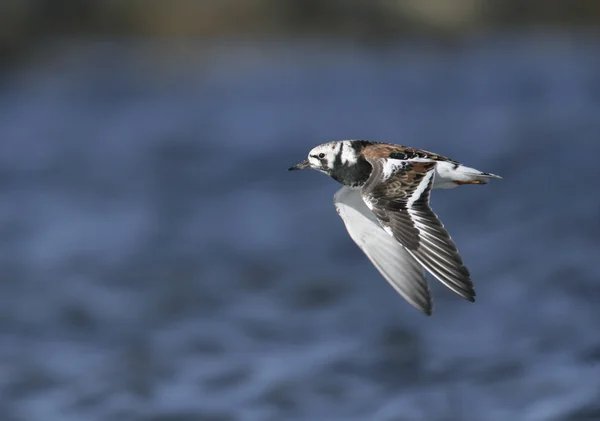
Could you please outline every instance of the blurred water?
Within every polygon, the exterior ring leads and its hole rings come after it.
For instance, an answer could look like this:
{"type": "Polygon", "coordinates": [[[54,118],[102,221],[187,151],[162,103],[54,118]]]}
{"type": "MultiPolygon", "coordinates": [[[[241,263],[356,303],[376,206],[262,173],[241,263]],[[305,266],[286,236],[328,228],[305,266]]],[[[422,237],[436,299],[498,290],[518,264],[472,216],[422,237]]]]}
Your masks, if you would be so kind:
{"type": "Polygon", "coordinates": [[[600,420],[600,265],[600,197],[596,183],[600,178],[600,39],[560,34],[524,36],[495,35],[445,47],[417,40],[383,46],[321,41],[254,42],[223,41],[212,45],[137,43],[123,41],[51,43],[2,79],[0,95],[0,260],[4,273],[0,287],[0,419],[5,420],[202,420],[206,421],[335,420],[571,420],[600,420]],[[345,138],[365,138],[406,144],[442,153],[474,167],[503,175],[505,181],[434,193],[433,206],[451,232],[476,282],[478,303],[471,305],[432,282],[436,306],[433,318],[423,317],[395,294],[350,240],[331,203],[338,184],[316,172],[287,173],[316,143],[345,138]]]}

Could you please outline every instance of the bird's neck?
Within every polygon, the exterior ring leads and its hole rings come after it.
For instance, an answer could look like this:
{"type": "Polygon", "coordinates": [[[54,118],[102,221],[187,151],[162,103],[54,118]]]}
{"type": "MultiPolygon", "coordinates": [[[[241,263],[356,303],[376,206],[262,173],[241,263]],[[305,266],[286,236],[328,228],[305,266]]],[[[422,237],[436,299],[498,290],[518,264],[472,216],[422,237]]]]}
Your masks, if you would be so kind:
{"type": "Polygon", "coordinates": [[[329,175],[341,184],[351,187],[362,187],[368,179],[372,171],[372,166],[362,155],[358,155],[355,163],[351,164],[346,164],[336,165],[329,175]]]}

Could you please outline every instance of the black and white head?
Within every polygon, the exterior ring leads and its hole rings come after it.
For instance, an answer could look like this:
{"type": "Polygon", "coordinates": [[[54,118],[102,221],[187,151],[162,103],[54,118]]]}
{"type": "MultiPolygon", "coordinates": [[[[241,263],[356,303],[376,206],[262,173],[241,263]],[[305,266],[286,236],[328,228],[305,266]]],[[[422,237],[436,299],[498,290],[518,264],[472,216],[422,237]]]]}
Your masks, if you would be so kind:
{"type": "Polygon", "coordinates": [[[323,172],[342,184],[354,187],[360,186],[364,184],[370,175],[372,168],[371,166],[362,155],[361,151],[367,146],[374,143],[362,140],[346,140],[330,142],[320,145],[312,149],[309,153],[307,159],[294,166],[289,168],[289,171],[310,168],[323,172]]]}

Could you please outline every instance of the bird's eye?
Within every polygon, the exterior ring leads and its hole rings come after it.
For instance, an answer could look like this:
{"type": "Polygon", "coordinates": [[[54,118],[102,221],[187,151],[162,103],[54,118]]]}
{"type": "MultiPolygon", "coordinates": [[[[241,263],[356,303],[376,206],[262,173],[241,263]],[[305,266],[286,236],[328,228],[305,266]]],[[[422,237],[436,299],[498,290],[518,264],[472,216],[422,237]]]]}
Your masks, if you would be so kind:
{"type": "Polygon", "coordinates": [[[319,153],[318,156],[319,159],[323,159],[325,156],[325,154],[323,153],[319,153]]]}

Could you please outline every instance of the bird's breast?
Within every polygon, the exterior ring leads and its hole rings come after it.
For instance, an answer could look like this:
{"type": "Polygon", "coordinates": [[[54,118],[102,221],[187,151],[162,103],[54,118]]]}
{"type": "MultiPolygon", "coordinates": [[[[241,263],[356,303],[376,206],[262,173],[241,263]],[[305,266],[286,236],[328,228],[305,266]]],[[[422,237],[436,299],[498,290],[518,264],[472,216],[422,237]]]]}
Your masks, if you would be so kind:
{"type": "Polygon", "coordinates": [[[330,176],[337,181],[344,185],[352,187],[359,187],[365,184],[372,172],[372,166],[362,155],[355,163],[351,164],[336,165],[336,166],[331,172],[330,176]]]}

